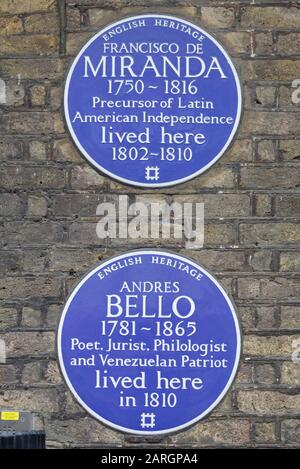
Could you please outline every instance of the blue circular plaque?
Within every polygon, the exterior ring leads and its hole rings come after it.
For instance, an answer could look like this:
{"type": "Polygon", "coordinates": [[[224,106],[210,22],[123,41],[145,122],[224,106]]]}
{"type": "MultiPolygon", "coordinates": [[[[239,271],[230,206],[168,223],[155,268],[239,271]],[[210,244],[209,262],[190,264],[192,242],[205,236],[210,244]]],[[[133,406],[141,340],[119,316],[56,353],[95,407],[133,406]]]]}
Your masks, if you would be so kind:
{"type": "Polygon", "coordinates": [[[127,253],[106,261],[87,274],[72,292],[63,310],[58,329],[58,353],[61,370],[68,386],[77,400],[92,416],[115,429],[135,434],[162,434],[180,430],[196,422],[210,412],[223,398],[231,385],[238,367],[241,345],[240,329],[234,307],[220,284],[202,267],[188,258],[162,251],[142,250],[127,253]]]}
{"type": "Polygon", "coordinates": [[[225,50],[213,37],[196,25],[179,18],[163,15],[149,14],[124,19],[108,26],[92,37],[75,58],[67,77],[65,89],[64,104],[67,125],[78,148],[91,164],[108,175],[122,182],[145,187],[162,187],[184,182],[200,174],[216,162],[230,145],[238,126],[241,112],[241,89],[237,73],[231,60],[225,50]]]}

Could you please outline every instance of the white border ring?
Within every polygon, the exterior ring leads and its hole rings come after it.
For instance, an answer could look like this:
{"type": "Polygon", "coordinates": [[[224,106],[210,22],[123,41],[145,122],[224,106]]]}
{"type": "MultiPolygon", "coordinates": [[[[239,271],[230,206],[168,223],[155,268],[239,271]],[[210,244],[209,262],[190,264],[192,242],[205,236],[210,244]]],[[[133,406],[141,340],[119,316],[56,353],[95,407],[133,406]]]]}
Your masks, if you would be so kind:
{"type": "Polygon", "coordinates": [[[234,65],[226,51],[219,42],[204,30],[195,24],[181,18],[167,15],[153,14],[148,14],[124,18],[107,26],[91,38],[80,50],[72,64],[67,76],[64,94],[64,109],[66,122],[70,133],[77,147],[90,164],[99,170],[103,173],[120,182],[139,187],[148,187],[155,188],[171,186],[182,183],[192,179],[201,174],[209,168],[220,159],[231,143],[239,125],[240,121],[242,105],[242,97],[240,81],[234,65]],[[234,76],[237,89],[237,112],[234,125],[227,141],[220,152],[204,167],[184,178],[162,183],[146,183],[138,182],[121,177],[109,171],[96,162],[86,151],[82,146],[73,129],[68,110],[68,97],[70,81],[75,67],[84,52],[94,40],[113,27],[128,21],[140,19],[148,17],[155,17],[168,19],[182,22],[198,30],[212,41],[218,48],[222,52],[231,68],[232,72],[234,76]]]}
{"type": "Polygon", "coordinates": [[[174,433],[192,425],[199,421],[213,410],[225,396],[232,384],[238,368],[241,352],[241,331],[239,321],[234,307],[232,302],[223,288],[211,274],[199,264],[184,256],[178,255],[168,251],[160,250],[139,250],[131,251],[121,255],[110,258],[93,269],[83,278],[72,292],[67,301],[60,318],[57,335],[57,346],[60,369],[64,379],[69,389],[80,405],[92,416],[99,421],[116,430],[127,433],[141,435],[157,435],[174,433]],[[237,341],[236,353],[234,365],[228,381],[222,392],[214,402],[201,414],[192,420],[182,425],[165,430],[155,431],[141,431],[119,426],[105,419],[87,406],[77,393],[69,379],[64,364],[61,346],[62,330],[64,323],[64,319],[67,313],[69,306],[77,292],[85,282],[99,270],[103,268],[111,262],[116,262],[121,259],[136,255],[144,255],[142,254],[165,255],[172,256],[176,259],[183,260],[204,273],[217,287],[221,292],[231,311],[235,326],[237,341]]]}

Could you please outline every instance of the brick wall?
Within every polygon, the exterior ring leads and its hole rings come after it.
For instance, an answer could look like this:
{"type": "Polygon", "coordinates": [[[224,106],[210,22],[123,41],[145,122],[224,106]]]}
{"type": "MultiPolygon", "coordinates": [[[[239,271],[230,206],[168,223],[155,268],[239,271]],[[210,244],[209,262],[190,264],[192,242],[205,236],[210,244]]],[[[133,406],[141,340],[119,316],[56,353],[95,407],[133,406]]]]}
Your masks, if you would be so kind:
{"type": "Polygon", "coordinates": [[[300,364],[292,361],[293,346],[300,332],[300,191],[300,149],[299,106],[291,103],[291,81],[300,77],[300,3],[295,1],[242,0],[238,1],[164,0],[0,0],[0,77],[6,84],[6,93],[0,104],[0,230],[1,234],[0,281],[0,338],[6,341],[8,360],[0,366],[0,405],[10,405],[36,411],[44,417],[49,447],[88,446],[137,446],[156,443],[165,446],[300,446],[300,364]],[[173,240],[161,243],[161,247],[170,248],[194,258],[215,273],[235,299],[244,330],[244,355],[234,386],[225,399],[207,418],[190,429],[176,435],[153,439],[126,436],[108,429],[89,417],[73,400],[58,372],[55,355],[55,331],[57,320],[68,292],[85,271],[100,260],[130,248],[152,246],[149,240],[102,242],[95,237],[96,207],[109,193],[111,199],[120,194],[130,194],[132,202],[138,195],[148,199],[152,193],[171,200],[205,201],[205,245],[203,250],[186,252],[182,244],[173,240]],[[144,12],[171,13],[191,20],[209,30],[223,43],[234,60],[243,82],[244,94],[244,115],[234,144],[214,167],[203,175],[187,183],[167,189],[152,191],[127,187],[96,173],[77,152],[65,128],[61,103],[65,73],[78,50],[99,28],[126,15],[144,12]]]}

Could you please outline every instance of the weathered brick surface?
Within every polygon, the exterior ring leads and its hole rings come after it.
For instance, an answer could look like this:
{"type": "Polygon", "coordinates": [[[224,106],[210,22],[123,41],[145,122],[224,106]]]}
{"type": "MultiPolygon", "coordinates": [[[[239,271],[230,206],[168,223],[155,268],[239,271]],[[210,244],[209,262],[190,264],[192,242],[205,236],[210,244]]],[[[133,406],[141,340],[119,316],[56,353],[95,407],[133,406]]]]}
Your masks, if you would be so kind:
{"type": "Polygon", "coordinates": [[[212,28],[229,28],[233,26],[235,22],[235,16],[233,7],[217,7],[203,6],[201,9],[201,23],[203,27],[212,28]]]}
{"type": "Polygon", "coordinates": [[[241,62],[243,76],[245,80],[257,80],[261,81],[268,80],[273,82],[278,80],[279,82],[284,76],[284,81],[291,81],[300,76],[300,66],[299,61],[283,58],[274,60],[275,56],[272,61],[269,57],[262,60],[257,59],[245,61],[241,62]]]}
{"type": "Polygon", "coordinates": [[[39,14],[31,15],[25,18],[24,23],[24,27],[26,32],[31,33],[58,33],[59,29],[59,25],[55,13],[51,14],[39,14]]]}
{"type": "Polygon", "coordinates": [[[7,407],[8,405],[13,407],[22,408],[22,410],[26,410],[30,411],[37,412],[42,415],[51,415],[51,413],[56,413],[59,409],[59,395],[57,391],[53,389],[32,389],[30,390],[8,390],[3,392],[0,396],[0,406],[7,407]]]}
{"type": "Polygon", "coordinates": [[[34,35],[30,36],[23,35],[15,36],[6,36],[4,40],[1,41],[0,46],[0,56],[16,56],[29,54],[33,54],[41,56],[55,54],[58,49],[58,37],[53,35],[47,34],[40,34],[35,37],[34,35]]]}
{"type": "Polygon", "coordinates": [[[283,358],[287,358],[291,357],[293,350],[292,344],[295,339],[295,335],[289,336],[264,336],[248,335],[244,337],[244,353],[248,356],[264,357],[266,358],[271,356],[283,358]]]}
{"type": "Polygon", "coordinates": [[[286,8],[285,6],[267,6],[263,7],[259,6],[249,6],[242,8],[241,23],[243,27],[268,29],[271,28],[298,28],[300,20],[300,12],[298,6],[286,8]]]}
{"type": "Polygon", "coordinates": [[[300,403],[300,398],[299,394],[295,395],[282,391],[248,390],[242,390],[238,392],[237,405],[239,410],[243,413],[254,415],[283,415],[287,413],[297,415],[300,403]]]}
{"type": "Polygon", "coordinates": [[[296,386],[299,384],[300,376],[300,370],[299,363],[288,362],[284,362],[281,368],[281,383],[284,384],[292,386],[296,386]]]}
{"type": "Polygon", "coordinates": [[[299,329],[300,331],[300,307],[299,305],[295,305],[293,306],[282,306],[281,309],[281,328],[286,329],[299,329]]]}
{"type": "Polygon", "coordinates": [[[187,431],[161,439],[161,446],[237,447],[244,446],[300,447],[299,397],[300,363],[300,190],[300,131],[299,126],[300,104],[292,102],[292,81],[300,78],[299,42],[300,10],[298,1],[239,0],[222,2],[203,0],[0,0],[0,78],[4,80],[7,88],[5,105],[0,105],[0,300],[0,338],[6,342],[8,362],[0,365],[0,405],[10,405],[36,411],[44,416],[49,447],[104,446],[144,446],[144,439],[122,435],[94,421],[74,402],[58,370],[55,352],[55,329],[67,295],[85,271],[101,260],[129,249],[147,246],[169,248],[191,257],[216,273],[222,284],[235,300],[243,329],[244,354],[234,386],[226,398],[210,416],[187,431]],[[189,19],[206,28],[222,42],[235,62],[243,84],[244,96],[244,114],[235,140],[218,164],[194,180],[171,188],[154,191],[129,187],[108,178],[92,169],[79,154],[65,128],[61,106],[66,72],[73,58],[84,42],[103,26],[126,15],[134,15],[150,11],[176,15],[189,19]],[[186,249],[183,240],[99,240],[96,235],[96,207],[102,201],[116,201],[119,194],[128,194],[131,201],[150,201],[158,196],[170,202],[205,202],[205,243],[203,249],[186,249]]]}
{"type": "Polygon", "coordinates": [[[276,432],[275,423],[273,422],[259,422],[255,424],[254,429],[254,436],[255,442],[262,444],[275,443],[277,438],[276,437],[276,432]]]}
{"type": "Polygon", "coordinates": [[[91,444],[96,443],[100,446],[119,446],[121,437],[116,433],[106,427],[98,425],[91,417],[84,417],[79,420],[74,419],[62,420],[54,420],[46,425],[46,430],[49,440],[56,440],[71,444],[73,447],[75,442],[78,444],[90,443],[91,444]]]}
{"type": "Polygon", "coordinates": [[[300,440],[300,427],[299,420],[297,419],[288,419],[283,421],[281,425],[281,435],[283,443],[294,446],[299,446],[300,440]]]}
{"type": "Polygon", "coordinates": [[[16,378],[16,370],[14,366],[12,365],[0,365],[0,378],[1,384],[4,384],[5,382],[5,385],[14,383],[17,381],[16,378]]]}
{"type": "Polygon", "coordinates": [[[32,13],[38,11],[44,11],[55,10],[55,2],[52,0],[1,0],[0,13],[14,14],[27,13],[32,13]]]}
{"type": "Polygon", "coordinates": [[[11,329],[17,326],[18,314],[17,310],[15,308],[5,307],[1,307],[0,310],[0,329],[2,330],[7,329],[11,329]]]}
{"type": "Polygon", "coordinates": [[[16,16],[11,16],[13,17],[8,17],[0,18],[0,34],[6,36],[6,35],[15,34],[21,33],[23,30],[22,19],[16,16]]]}
{"type": "Polygon", "coordinates": [[[185,432],[172,437],[174,443],[182,446],[186,445],[201,446],[209,446],[219,444],[232,444],[237,446],[247,444],[250,439],[250,428],[248,420],[237,419],[234,423],[227,420],[212,420],[211,422],[207,422],[197,426],[185,432]]]}

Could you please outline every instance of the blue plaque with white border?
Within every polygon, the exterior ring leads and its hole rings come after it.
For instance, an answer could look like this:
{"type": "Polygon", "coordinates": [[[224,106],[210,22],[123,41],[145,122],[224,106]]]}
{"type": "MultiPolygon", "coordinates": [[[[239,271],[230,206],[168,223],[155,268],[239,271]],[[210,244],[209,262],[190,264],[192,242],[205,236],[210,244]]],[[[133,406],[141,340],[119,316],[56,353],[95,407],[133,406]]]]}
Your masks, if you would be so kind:
{"type": "Polygon", "coordinates": [[[235,376],[240,358],[241,342],[240,328],[234,306],[224,290],[214,277],[201,266],[190,259],[170,252],[154,250],[138,250],[114,257],[102,263],[87,274],[74,289],[67,301],[60,319],[57,341],[60,367],[64,378],[74,397],[95,418],[117,430],[142,435],[163,434],[180,430],[202,419],[220,402],[227,392],[235,376]]]}
{"type": "Polygon", "coordinates": [[[182,19],[166,15],[147,14],[123,19],[104,28],[87,42],[76,57],[68,73],[65,87],[64,104],[66,121],[73,140],[80,151],[92,165],[104,173],[121,182],[144,187],[164,187],[187,181],[211,167],[228,148],[237,130],[241,113],[241,87],[235,68],[228,54],[216,39],[196,25],[182,19]]]}

